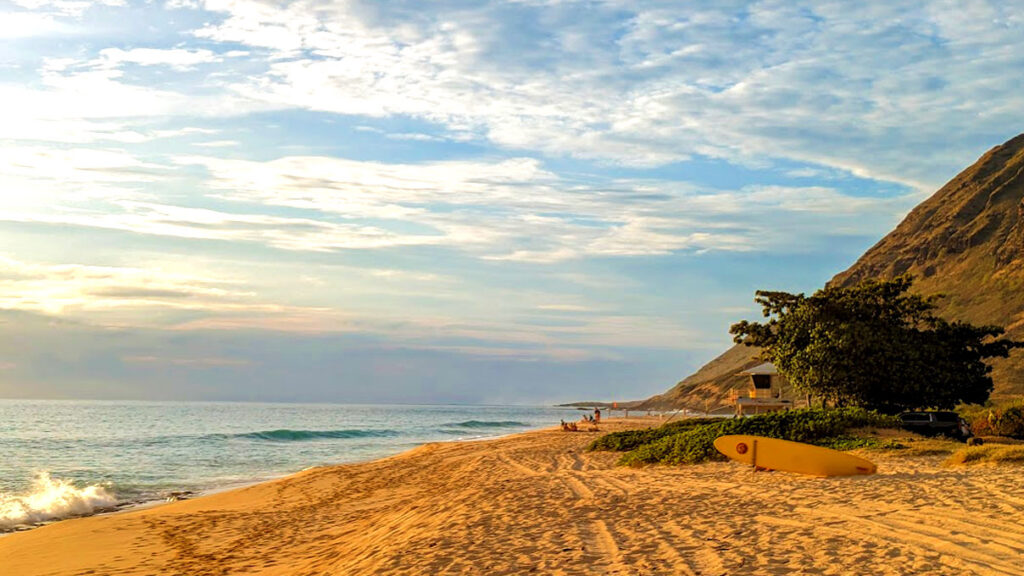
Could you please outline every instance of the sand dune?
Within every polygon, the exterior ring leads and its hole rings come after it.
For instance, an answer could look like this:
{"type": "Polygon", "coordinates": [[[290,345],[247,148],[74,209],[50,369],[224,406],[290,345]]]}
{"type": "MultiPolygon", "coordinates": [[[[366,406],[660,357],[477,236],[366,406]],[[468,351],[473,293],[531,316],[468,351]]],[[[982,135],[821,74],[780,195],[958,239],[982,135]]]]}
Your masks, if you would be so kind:
{"type": "MultiPolygon", "coordinates": [[[[0,571],[4,576],[149,574],[195,576],[237,574],[281,575],[586,574],[774,575],[789,574],[1024,574],[1024,494],[1018,468],[943,469],[937,459],[878,457],[878,476],[821,480],[778,473],[754,473],[734,463],[638,470],[613,467],[615,454],[582,452],[594,434],[547,430],[483,442],[434,444],[376,462],[311,470],[284,479],[221,494],[118,515],[73,520],[0,538],[0,571]]],[[[604,429],[641,425],[617,421],[604,429]]]]}

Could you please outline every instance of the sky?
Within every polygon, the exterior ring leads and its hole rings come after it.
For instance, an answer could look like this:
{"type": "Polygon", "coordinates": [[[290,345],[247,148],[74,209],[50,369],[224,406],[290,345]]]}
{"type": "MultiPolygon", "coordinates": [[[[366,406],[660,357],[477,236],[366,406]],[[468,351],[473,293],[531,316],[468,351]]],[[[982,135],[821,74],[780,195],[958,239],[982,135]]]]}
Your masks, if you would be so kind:
{"type": "Polygon", "coordinates": [[[814,291],[891,230],[909,210],[987,150],[1024,130],[1024,10],[1015,2],[643,2],[548,0],[473,2],[186,0],[0,0],[0,397],[330,402],[519,403],[642,398],[664,391],[730,346],[729,324],[759,317],[754,290],[814,291]]]}

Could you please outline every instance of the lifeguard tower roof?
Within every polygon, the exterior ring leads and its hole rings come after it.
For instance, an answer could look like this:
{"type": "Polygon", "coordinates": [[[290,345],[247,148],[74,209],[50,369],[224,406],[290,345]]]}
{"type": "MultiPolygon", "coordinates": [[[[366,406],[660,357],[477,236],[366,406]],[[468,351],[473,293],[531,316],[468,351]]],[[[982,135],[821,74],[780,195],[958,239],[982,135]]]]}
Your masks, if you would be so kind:
{"type": "Polygon", "coordinates": [[[739,375],[777,375],[778,372],[775,366],[771,362],[767,362],[748,369],[736,374],[739,375]]]}

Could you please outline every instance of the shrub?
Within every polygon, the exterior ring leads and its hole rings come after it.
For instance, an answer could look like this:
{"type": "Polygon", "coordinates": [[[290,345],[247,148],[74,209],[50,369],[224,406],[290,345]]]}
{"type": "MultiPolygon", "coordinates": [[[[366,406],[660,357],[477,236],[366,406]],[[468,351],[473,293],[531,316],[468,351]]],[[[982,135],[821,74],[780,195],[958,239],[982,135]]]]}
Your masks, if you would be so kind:
{"type": "Polygon", "coordinates": [[[837,450],[844,451],[859,449],[884,449],[888,450],[905,449],[906,446],[894,440],[884,440],[876,438],[866,437],[861,437],[843,434],[843,435],[827,438],[814,442],[814,444],[837,450]]]}
{"type": "Polygon", "coordinates": [[[1015,405],[1000,409],[993,409],[977,413],[971,423],[972,432],[977,436],[1005,436],[1024,440],[1024,406],[1015,405]]]}
{"type": "Polygon", "coordinates": [[[650,443],[665,437],[680,433],[699,426],[723,421],[721,418],[690,418],[667,423],[657,428],[651,428],[640,430],[631,430],[611,433],[600,437],[592,442],[586,449],[593,451],[630,451],[642,445],[650,443]]]}
{"type": "Polygon", "coordinates": [[[690,464],[722,458],[712,444],[720,436],[732,434],[749,434],[809,443],[829,443],[849,429],[869,426],[885,428],[895,428],[899,426],[897,418],[857,408],[837,409],[807,409],[773,413],[745,418],[728,419],[696,426],[689,430],[671,435],[640,446],[620,459],[620,464],[637,465],[658,463],[669,464],[690,464]]]}

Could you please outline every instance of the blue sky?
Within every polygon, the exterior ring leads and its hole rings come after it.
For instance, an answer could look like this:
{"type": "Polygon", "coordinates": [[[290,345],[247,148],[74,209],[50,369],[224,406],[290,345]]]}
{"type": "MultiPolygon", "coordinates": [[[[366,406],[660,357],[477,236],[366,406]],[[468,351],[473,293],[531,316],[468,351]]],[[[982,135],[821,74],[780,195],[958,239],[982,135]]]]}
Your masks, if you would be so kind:
{"type": "Polygon", "coordinates": [[[861,3],[827,2],[410,2],[206,0],[0,0],[0,397],[49,397],[394,402],[520,402],[643,397],[662,391],[729,346],[728,324],[758,314],[751,300],[756,289],[815,290],[890,230],[907,211],[989,148],[1019,133],[1024,99],[1024,20],[1011,4],[992,2],[861,3]]]}

